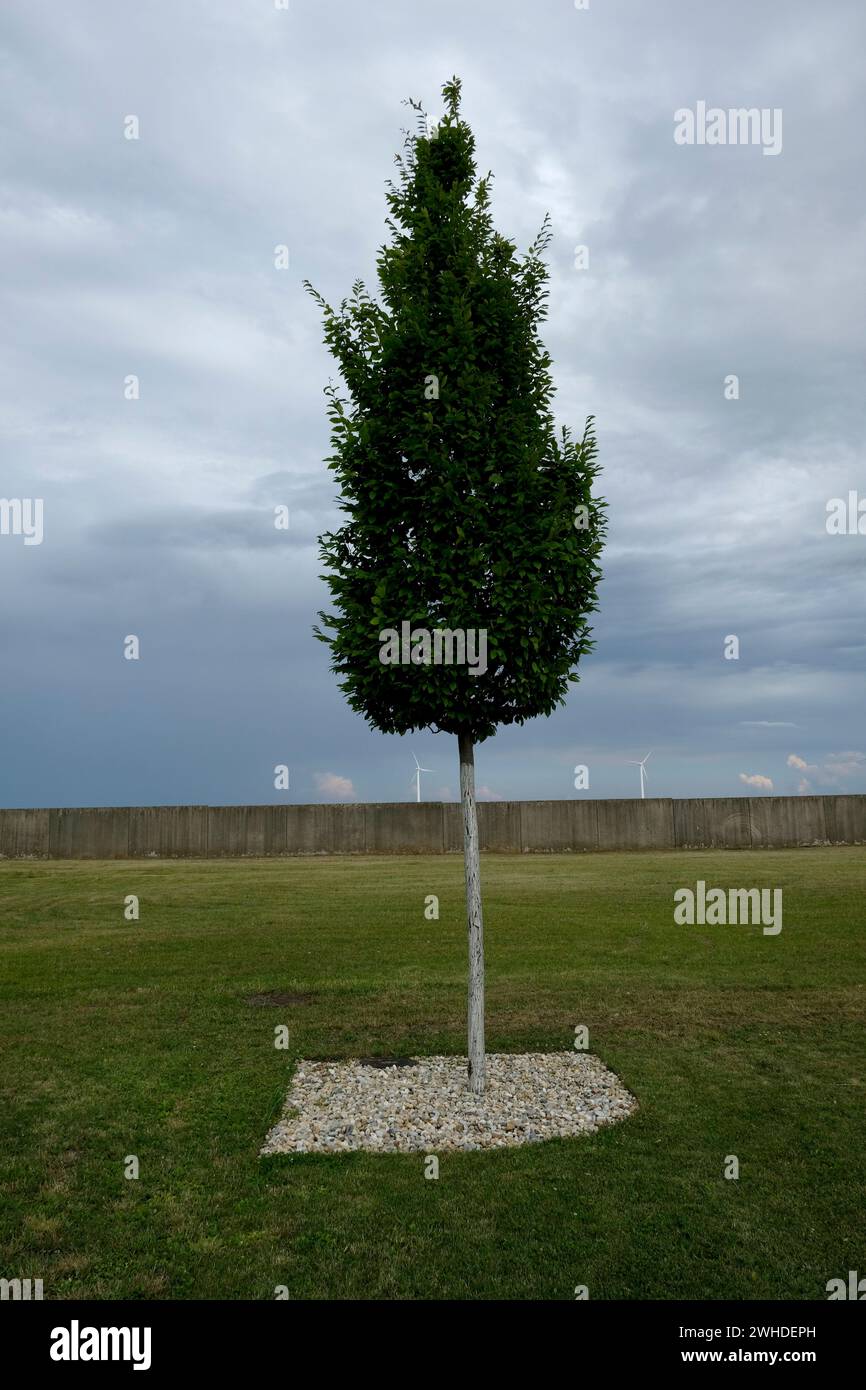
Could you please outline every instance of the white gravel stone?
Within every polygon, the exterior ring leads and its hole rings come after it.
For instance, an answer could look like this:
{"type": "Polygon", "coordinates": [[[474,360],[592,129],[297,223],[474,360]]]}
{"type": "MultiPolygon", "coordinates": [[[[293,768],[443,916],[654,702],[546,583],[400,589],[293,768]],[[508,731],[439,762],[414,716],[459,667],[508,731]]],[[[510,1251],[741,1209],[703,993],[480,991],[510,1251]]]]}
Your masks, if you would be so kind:
{"type": "Polygon", "coordinates": [[[607,1067],[591,1053],[487,1054],[486,1093],[478,1100],[468,1087],[466,1057],[439,1056],[420,1058],[411,1066],[376,1067],[356,1061],[332,1062],[298,1061],[282,1117],[268,1135],[260,1153],[326,1153],[356,1151],[434,1153],[511,1146],[588,1133],[625,1118],[637,1108],[637,1101],[607,1067]]]}

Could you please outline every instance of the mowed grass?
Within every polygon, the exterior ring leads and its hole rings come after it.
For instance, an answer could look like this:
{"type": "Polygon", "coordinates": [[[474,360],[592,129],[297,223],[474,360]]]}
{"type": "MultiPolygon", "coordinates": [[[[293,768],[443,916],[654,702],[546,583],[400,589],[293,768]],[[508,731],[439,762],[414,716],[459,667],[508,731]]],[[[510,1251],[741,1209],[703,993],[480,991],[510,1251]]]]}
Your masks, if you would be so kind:
{"type": "Polygon", "coordinates": [[[0,864],[0,1038],[2,1042],[0,1277],[42,1277],[47,1298],[269,1299],[283,1285],[293,1299],[571,1299],[583,1283],[592,1299],[824,1299],[827,1279],[866,1271],[864,1152],[866,949],[866,853],[855,847],[785,852],[484,857],[488,1051],[568,1050],[578,1023],[589,1027],[590,1045],[639,1097],[639,1113],[594,1136],[503,1151],[441,1156],[439,1181],[425,1180],[422,1155],[258,1158],[259,1148],[285,1097],[294,1056],[464,1052],[466,965],[462,864],[460,857],[0,864]],[[673,924],[673,891],[702,879],[712,886],[783,888],[784,930],[767,938],[758,926],[682,927],[673,924]],[[276,1007],[250,1005],[246,996],[269,991],[309,994],[306,1001],[276,1007]],[[140,896],[140,921],[124,921],[124,897],[140,896]],[[290,1028],[290,1052],[273,1046],[278,1023],[290,1028]],[[724,1180],[726,1155],[739,1158],[739,1181],[724,1180]],[[423,916],[428,894],[440,898],[439,921],[423,916]],[[138,1181],[123,1176],[128,1154],[141,1163],[138,1181]]]}

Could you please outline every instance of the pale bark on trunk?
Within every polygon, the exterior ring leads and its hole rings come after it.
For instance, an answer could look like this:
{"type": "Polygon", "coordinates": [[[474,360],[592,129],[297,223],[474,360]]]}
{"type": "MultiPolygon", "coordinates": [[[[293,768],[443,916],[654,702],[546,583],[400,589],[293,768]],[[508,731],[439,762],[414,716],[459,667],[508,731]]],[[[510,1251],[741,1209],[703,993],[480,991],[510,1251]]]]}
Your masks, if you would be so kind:
{"type": "Polygon", "coordinates": [[[484,952],[477,817],[474,778],[474,752],[471,734],[459,734],[460,782],[463,825],[469,959],[468,1005],[468,1041],[469,1081],[472,1092],[477,1095],[483,1094],[485,1085],[484,996],[484,952]]]}

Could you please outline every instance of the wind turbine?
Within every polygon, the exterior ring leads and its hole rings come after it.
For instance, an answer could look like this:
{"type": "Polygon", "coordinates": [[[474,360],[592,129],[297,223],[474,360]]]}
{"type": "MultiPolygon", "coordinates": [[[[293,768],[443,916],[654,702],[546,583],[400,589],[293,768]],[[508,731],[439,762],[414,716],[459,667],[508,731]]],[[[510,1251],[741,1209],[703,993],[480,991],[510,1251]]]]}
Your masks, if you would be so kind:
{"type": "Polygon", "coordinates": [[[416,787],[416,801],[420,803],[421,799],[420,776],[421,772],[432,772],[433,770],[421,766],[418,761],[414,751],[412,755],[416,765],[416,769],[410,781],[414,778],[416,787]]]}
{"type": "Polygon", "coordinates": [[[650,750],[643,760],[627,760],[629,765],[636,765],[640,767],[641,798],[645,800],[645,777],[648,781],[648,775],[646,772],[645,765],[654,750],[650,750]]]}

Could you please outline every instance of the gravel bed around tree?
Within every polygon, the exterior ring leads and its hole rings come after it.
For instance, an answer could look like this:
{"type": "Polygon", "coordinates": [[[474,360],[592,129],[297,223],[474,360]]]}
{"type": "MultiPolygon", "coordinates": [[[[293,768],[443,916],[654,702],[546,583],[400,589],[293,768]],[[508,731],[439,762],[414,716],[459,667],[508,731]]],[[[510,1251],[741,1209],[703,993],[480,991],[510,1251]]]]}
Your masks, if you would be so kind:
{"type": "Polygon", "coordinates": [[[299,1060],[281,1119],[269,1133],[260,1153],[334,1153],[363,1149],[379,1152],[434,1152],[505,1147],[588,1133],[626,1118],[638,1103],[606,1065],[590,1053],[487,1054],[486,1094],[477,1100],[468,1088],[466,1057],[438,1056],[414,1059],[409,1066],[362,1061],[324,1062],[299,1060]]]}

